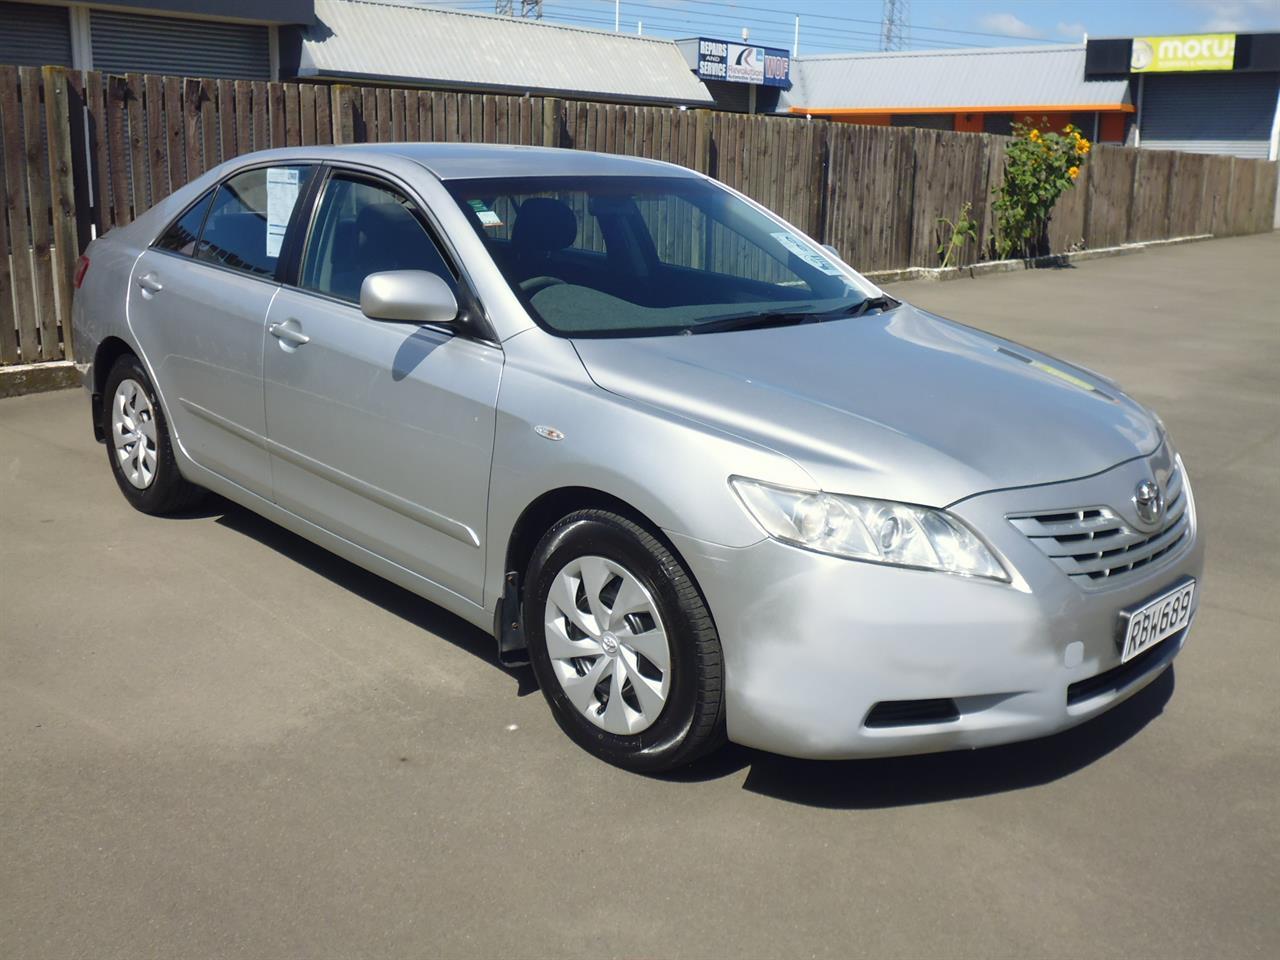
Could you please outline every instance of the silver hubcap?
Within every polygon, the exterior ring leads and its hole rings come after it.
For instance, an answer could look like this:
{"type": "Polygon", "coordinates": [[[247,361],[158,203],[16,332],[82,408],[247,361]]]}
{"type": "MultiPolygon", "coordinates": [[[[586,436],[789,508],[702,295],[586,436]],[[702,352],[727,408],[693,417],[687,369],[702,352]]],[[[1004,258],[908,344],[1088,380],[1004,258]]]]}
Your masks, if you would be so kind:
{"type": "Polygon", "coordinates": [[[637,734],[652,725],[661,713],[670,689],[670,653],[666,633],[653,598],[634,575],[613,561],[595,555],[573,559],[555,576],[545,607],[545,633],[547,650],[556,676],[569,701],[593,724],[611,733],[622,735],[637,734]]]}
{"type": "Polygon", "coordinates": [[[124,475],[135,488],[146,489],[154,480],[157,461],[157,446],[154,410],[142,386],[134,379],[124,379],[118,386],[112,401],[112,440],[119,465],[124,475]]]}

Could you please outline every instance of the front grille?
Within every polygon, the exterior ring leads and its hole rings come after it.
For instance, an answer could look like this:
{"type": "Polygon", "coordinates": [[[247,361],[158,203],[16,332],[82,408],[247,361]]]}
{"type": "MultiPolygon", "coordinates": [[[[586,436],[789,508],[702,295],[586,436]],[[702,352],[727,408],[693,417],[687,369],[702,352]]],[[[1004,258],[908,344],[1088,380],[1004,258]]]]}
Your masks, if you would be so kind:
{"type": "Polygon", "coordinates": [[[1009,520],[1074,581],[1087,583],[1117,577],[1151,564],[1174,552],[1188,537],[1190,522],[1181,471],[1175,468],[1168,479],[1165,492],[1165,510],[1158,529],[1151,532],[1141,532],[1130,526],[1110,508],[1101,506],[1010,516],[1009,520]]]}
{"type": "Polygon", "coordinates": [[[1089,678],[1070,684],[1067,690],[1067,705],[1074,705],[1104,694],[1123,690],[1142,677],[1165,666],[1178,652],[1186,633],[1185,627],[1180,633],[1171,636],[1126,663],[1089,678]]]}
{"type": "Polygon", "coordinates": [[[935,699],[895,701],[883,701],[876,704],[866,717],[865,726],[873,728],[908,726],[946,722],[958,720],[960,715],[955,700],[948,699],[935,699]]]}

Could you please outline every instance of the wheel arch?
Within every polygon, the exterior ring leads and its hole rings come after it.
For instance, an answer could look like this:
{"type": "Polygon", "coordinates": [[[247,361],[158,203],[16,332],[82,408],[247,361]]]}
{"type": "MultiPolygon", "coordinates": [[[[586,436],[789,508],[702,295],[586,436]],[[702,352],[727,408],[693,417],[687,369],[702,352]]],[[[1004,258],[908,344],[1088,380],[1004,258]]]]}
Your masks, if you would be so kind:
{"type": "Polygon", "coordinates": [[[609,510],[639,525],[661,542],[686,571],[694,587],[706,602],[706,598],[694,572],[678,549],[658,524],[625,500],[598,488],[582,486],[564,486],[544,492],[529,503],[519,515],[507,540],[503,569],[503,594],[495,612],[495,627],[500,659],[507,663],[523,662],[514,653],[526,650],[521,614],[525,574],[538,543],[557,521],[578,510],[591,509],[609,510]]]}
{"type": "Polygon", "coordinates": [[[118,336],[108,336],[103,339],[96,348],[92,364],[92,380],[90,392],[94,437],[99,442],[105,442],[105,434],[102,427],[102,396],[110,370],[121,357],[127,355],[138,357],[138,352],[128,343],[118,336]]]}

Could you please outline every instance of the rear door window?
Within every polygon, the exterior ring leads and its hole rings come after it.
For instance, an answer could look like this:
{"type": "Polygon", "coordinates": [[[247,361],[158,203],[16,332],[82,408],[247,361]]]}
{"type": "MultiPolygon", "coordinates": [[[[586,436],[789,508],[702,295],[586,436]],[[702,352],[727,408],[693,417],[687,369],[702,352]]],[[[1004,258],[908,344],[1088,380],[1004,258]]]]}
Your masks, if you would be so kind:
{"type": "Polygon", "coordinates": [[[197,259],[258,276],[274,276],[288,223],[311,169],[305,165],[257,168],[238,174],[221,184],[213,200],[196,252],[197,259]]]}

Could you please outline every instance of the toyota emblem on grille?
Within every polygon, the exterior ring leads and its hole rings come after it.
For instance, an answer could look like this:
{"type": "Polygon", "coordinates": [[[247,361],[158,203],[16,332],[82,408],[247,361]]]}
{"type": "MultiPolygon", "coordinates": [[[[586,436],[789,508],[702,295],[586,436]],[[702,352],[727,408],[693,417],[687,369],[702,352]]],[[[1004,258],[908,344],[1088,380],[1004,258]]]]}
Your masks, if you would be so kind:
{"type": "Polygon", "coordinates": [[[1133,499],[1139,518],[1146,524],[1153,526],[1158,523],[1162,515],[1164,507],[1163,495],[1158,485],[1154,480],[1147,479],[1138,483],[1133,499]]]}

